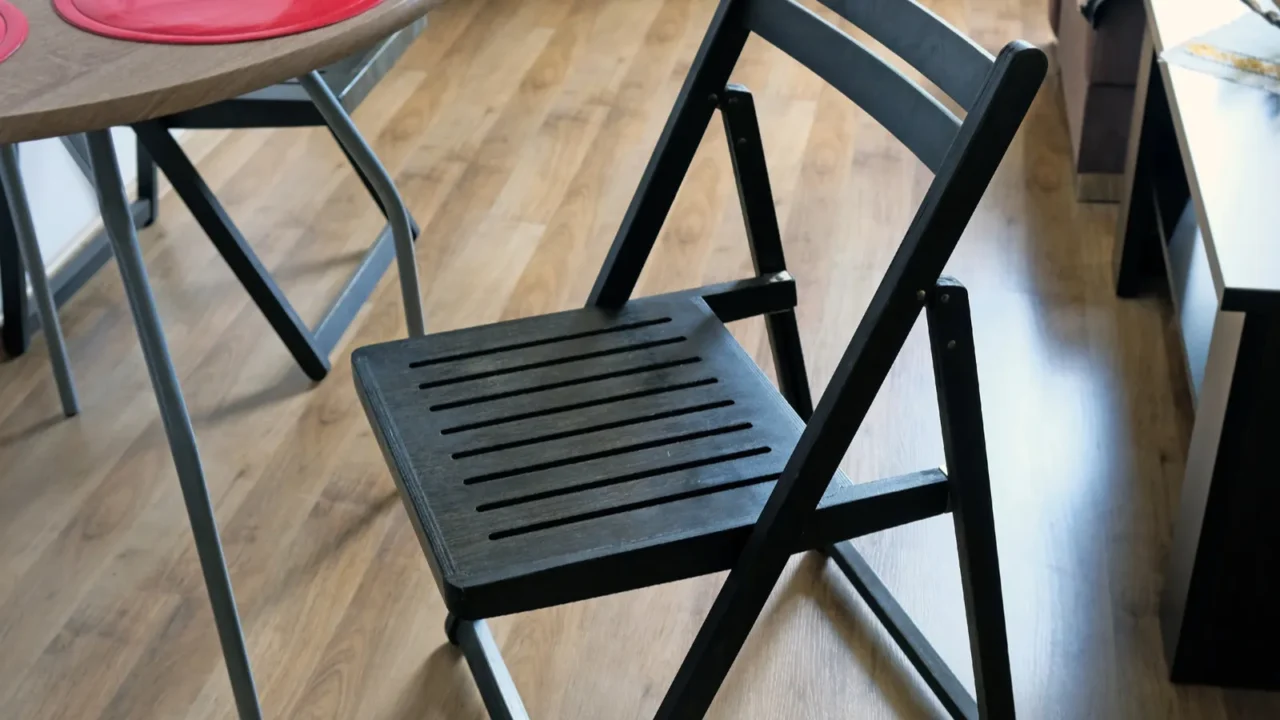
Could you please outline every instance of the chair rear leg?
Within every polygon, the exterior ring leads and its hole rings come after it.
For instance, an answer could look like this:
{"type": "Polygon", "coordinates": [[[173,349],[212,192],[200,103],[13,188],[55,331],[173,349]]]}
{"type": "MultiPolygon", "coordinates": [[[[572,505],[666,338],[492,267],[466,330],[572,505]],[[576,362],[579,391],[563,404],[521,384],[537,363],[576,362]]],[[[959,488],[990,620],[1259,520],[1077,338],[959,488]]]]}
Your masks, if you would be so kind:
{"type": "Polygon", "coordinates": [[[780,392],[803,421],[807,422],[812,414],[813,408],[795,312],[790,310],[765,316],[765,321],[778,380],[780,392]]]}
{"type": "Polygon", "coordinates": [[[329,356],[316,342],[314,336],[234,223],[221,203],[185,153],[159,120],[150,120],[133,126],[139,142],[169,180],[172,186],[234,274],[256,304],[306,375],[317,383],[326,376],[330,368],[329,356]]]}
{"type": "MultiPolygon", "coordinates": [[[[721,97],[720,108],[730,152],[754,268],[757,275],[785,271],[785,261],[753,98],[749,90],[742,85],[729,84],[721,97]]],[[[813,406],[794,309],[766,315],[765,320],[780,392],[801,418],[807,421],[812,414],[813,406]]]]}
{"type": "Polygon", "coordinates": [[[966,289],[953,279],[943,278],[937,285],[926,307],[948,475],[951,483],[953,513],[979,712],[982,718],[1014,718],[1015,711],[996,538],[969,304],[966,289]]]}
{"type": "Polygon", "coordinates": [[[928,298],[927,313],[945,451],[977,695],[975,700],[850,542],[837,543],[826,550],[937,697],[949,715],[956,719],[1014,718],[1014,708],[986,457],[967,292],[955,279],[942,278],[928,298]]]}
{"type": "Polygon", "coordinates": [[[481,620],[461,620],[450,613],[446,620],[446,635],[451,643],[460,647],[476,682],[487,711],[493,720],[530,720],[518,692],[501,656],[500,651],[485,621],[481,620]]]}

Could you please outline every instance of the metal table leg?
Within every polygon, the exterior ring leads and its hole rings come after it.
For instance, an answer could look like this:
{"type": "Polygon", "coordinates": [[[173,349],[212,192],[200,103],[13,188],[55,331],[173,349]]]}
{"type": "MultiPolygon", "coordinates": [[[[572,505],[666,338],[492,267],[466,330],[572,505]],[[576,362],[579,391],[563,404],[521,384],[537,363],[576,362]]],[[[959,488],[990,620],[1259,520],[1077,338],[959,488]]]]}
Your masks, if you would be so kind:
{"type": "Polygon", "coordinates": [[[234,597],[205,480],[194,433],[174,367],[167,346],[137,239],[109,131],[101,130],[88,133],[87,138],[101,213],[120,271],[176,468],[214,616],[237,707],[242,720],[260,720],[261,713],[234,597]]]}
{"type": "Polygon", "coordinates": [[[0,145],[0,193],[7,197],[15,234],[25,266],[30,277],[64,413],[68,417],[76,415],[79,411],[77,396],[55,304],[38,244],[19,168],[16,148],[12,145],[0,145]]]}
{"type": "Polygon", "coordinates": [[[301,84],[339,142],[369,181],[383,208],[393,233],[408,334],[412,338],[425,335],[425,324],[421,304],[410,216],[390,176],[373,151],[365,142],[339,101],[317,72],[313,71],[299,78],[301,84]]]}

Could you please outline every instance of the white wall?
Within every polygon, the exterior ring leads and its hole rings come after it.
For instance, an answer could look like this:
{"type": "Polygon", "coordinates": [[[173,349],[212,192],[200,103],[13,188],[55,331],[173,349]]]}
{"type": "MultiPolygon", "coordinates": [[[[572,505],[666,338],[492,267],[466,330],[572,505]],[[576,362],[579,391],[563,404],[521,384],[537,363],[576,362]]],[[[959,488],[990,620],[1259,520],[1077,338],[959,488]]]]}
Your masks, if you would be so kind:
{"type": "MultiPolygon", "coordinates": [[[[95,195],[92,187],[59,138],[19,144],[20,167],[46,269],[51,271],[66,261],[97,226],[99,219],[95,195]]],[[[135,135],[130,129],[116,127],[112,133],[125,185],[133,182],[136,176],[135,135]]]]}

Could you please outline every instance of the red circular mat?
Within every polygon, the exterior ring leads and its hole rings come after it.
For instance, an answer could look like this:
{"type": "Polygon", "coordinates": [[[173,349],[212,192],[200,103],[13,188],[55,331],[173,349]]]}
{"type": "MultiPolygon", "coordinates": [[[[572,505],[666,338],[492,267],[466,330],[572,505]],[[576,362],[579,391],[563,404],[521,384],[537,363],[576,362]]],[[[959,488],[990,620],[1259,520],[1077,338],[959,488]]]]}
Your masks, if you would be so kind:
{"type": "Polygon", "coordinates": [[[15,7],[4,0],[0,0],[0,63],[12,55],[22,44],[27,37],[28,25],[25,16],[15,7]]]}
{"type": "Polygon", "coordinates": [[[54,8],[69,23],[92,33],[129,41],[183,44],[219,44],[264,39],[300,33],[347,20],[375,7],[382,0],[53,0],[54,8]]]}

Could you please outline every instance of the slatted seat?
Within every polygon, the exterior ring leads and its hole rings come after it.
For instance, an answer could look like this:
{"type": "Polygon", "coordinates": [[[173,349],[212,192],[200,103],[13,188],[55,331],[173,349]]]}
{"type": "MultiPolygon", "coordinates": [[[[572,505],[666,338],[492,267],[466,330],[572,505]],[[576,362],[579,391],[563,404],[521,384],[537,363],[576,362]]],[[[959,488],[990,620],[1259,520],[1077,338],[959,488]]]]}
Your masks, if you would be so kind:
{"type": "Polygon", "coordinates": [[[954,718],[1012,718],[1015,707],[967,291],[942,272],[1046,73],[1044,53],[1014,41],[995,58],[912,0],[820,0],[922,72],[965,113],[963,117],[849,35],[794,0],[721,0],[584,309],[400,341],[358,350],[353,359],[357,389],[449,610],[446,636],[461,647],[492,718],[528,717],[484,619],[730,569],[728,576],[655,715],[659,718],[699,718],[707,711],[792,554],[816,548],[832,559],[954,718]],[[816,73],[895,135],[935,176],[816,407],[812,403],[795,314],[795,280],[788,275],[752,95],[728,79],[749,35],[755,33],[816,73]],[[630,297],[707,126],[717,111],[724,125],[756,277],[638,300],[630,297]],[[972,697],[848,540],[943,513],[953,514],[976,692],[972,697]],[[947,473],[937,470],[854,484],[838,467],[922,309],[927,315],[947,473]],[[723,323],[763,315],[777,372],[777,390],[730,335],[723,323]]]}
{"type": "MultiPolygon", "coordinates": [[[[728,569],[733,563],[805,425],[701,298],[679,296],[642,299],[615,313],[592,308],[462,330],[361,349],[353,356],[357,386],[394,467],[450,612],[463,619],[491,617],[728,569]]],[[[812,549],[846,536],[840,508],[869,496],[871,488],[856,489],[842,473],[829,486],[814,527],[827,523],[838,530],[811,533],[806,543],[812,549]]],[[[880,485],[874,491],[931,504],[934,515],[946,511],[945,476],[935,471],[880,485]]],[[[877,514],[863,508],[869,532],[877,514]]]]}

